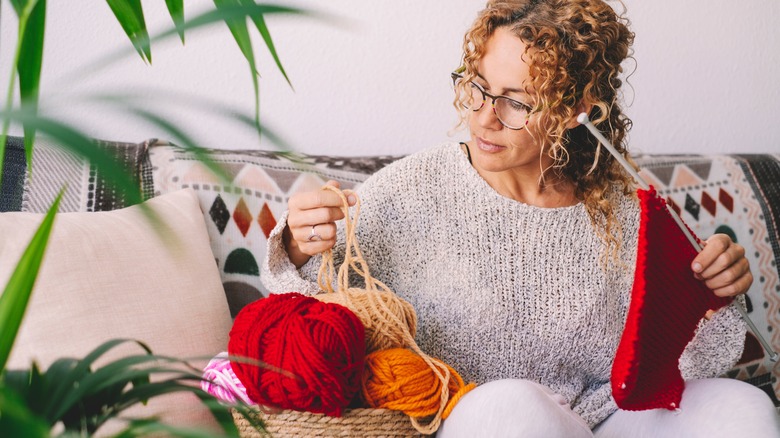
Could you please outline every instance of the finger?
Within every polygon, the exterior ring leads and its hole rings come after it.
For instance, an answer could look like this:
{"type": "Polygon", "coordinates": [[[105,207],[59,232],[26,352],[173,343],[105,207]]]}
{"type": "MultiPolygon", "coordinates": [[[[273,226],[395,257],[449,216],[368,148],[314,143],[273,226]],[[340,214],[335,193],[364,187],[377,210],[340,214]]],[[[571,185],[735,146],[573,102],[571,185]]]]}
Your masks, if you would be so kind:
{"type": "Polygon", "coordinates": [[[333,223],[323,223],[310,226],[291,229],[293,237],[301,246],[320,241],[335,240],[336,236],[336,225],[333,223]],[[312,236],[317,236],[319,237],[312,238],[312,236]]]}
{"type": "Polygon", "coordinates": [[[335,238],[330,240],[325,240],[313,242],[308,242],[298,248],[303,253],[312,256],[322,253],[333,248],[335,244],[335,238]]]}
{"type": "Polygon", "coordinates": [[[744,256],[745,252],[744,248],[740,245],[732,243],[727,246],[725,250],[716,256],[713,262],[699,273],[699,277],[702,279],[707,280],[714,278],[730,268],[739,262],[744,262],[745,268],[749,266],[744,256]]]}
{"type": "Polygon", "coordinates": [[[357,201],[357,197],[354,194],[350,193],[347,196],[347,201],[349,206],[353,206],[356,205],[357,201]]]}
{"type": "Polygon", "coordinates": [[[727,285],[720,287],[710,288],[716,295],[722,297],[735,296],[746,293],[750,287],[753,281],[752,273],[749,271],[742,276],[727,285]]]}
{"type": "Polygon", "coordinates": [[[697,274],[703,274],[715,261],[720,255],[728,249],[732,242],[728,236],[723,234],[715,234],[706,241],[702,250],[694,259],[691,264],[691,269],[697,274]]]}
{"type": "Polygon", "coordinates": [[[313,225],[335,222],[344,218],[344,213],[341,209],[332,207],[330,208],[319,208],[306,210],[302,211],[298,210],[290,210],[287,221],[288,226],[292,229],[311,227],[313,225]]]}
{"type": "Polygon", "coordinates": [[[343,204],[343,203],[339,195],[329,190],[315,190],[311,191],[301,192],[294,195],[288,200],[288,207],[291,211],[296,210],[302,211],[319,208],[326,207],[340,208],[343,204]]]}
{"type": "Polygon", "coordinates": [[[751,275],[751,284],[752,282],[752,277],[750,270],[749,264],[746,259],[742,258],[727,269],[708,279],[704,280],[705,285],[713,291],[720,290],[727,295],[732,295],[732,293],[726,292],[731,285],[735,284],[737,288],[736,293],[740,292],[739,288],[744,284],[739,281],[749,275],[751,275]]]}
{"type": "Polygon", "coordinates": [[[308,228],[308,232],[301,234],[293,235],[298,242],[299,250],[304,253],[310,255],[315,255],[330,249],[336,244],[336,228],[335,224],[327,223],[329,224],[318,224],[308,228]]]}
{"type": "Polygon", "coordinates": [[[746,274],[750,269],[748,260],[743,257],[739,259],[729,267],[708,278],[703,279],[706,285],[711,289],[723,287],[735,282],[738,279],[746,274]]]}
{"type": "MultiPolygon", "coordinates": [[[[347,200],[347,202],[349,206],[353,206],[356,204],[357,200],[356,195],[352,194],[351,193],[347,194],[348,190],[344,190],[347,200]]],[[[337,181],[333,180],[329,180],[326,184],[334,187],[340,189],[340,183],[337,181]]]]}

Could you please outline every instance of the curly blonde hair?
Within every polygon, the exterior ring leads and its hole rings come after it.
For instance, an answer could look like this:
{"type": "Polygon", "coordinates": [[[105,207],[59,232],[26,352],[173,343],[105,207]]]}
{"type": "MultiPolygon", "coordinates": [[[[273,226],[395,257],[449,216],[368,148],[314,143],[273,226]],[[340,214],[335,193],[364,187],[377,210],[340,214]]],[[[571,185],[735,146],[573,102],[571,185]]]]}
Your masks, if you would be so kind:
{"type": "Polygon", "coordinates": [[[566,126],[575,116],[581,103],[592,106],[589,116],[593,123],[621,154],[626,155],[626,135],[632,122],[623,112],[618,101],[623,61],[630,56],[634,35],[628,28],[628,20],[618,15],[613,8],[602,0],[490,0],[465,35],[463,47],[464,78],[456,88],[455,107],[466,117],[461,102],[471,94],[465,87],[476,78],[478,62],[484,56],[488,40],[498,28],[507,28],[527,45],[524,57],[529,66],[530,82],[527,87],[535,98],[533,113],[539,117],[539,133],[530,132],[542,147],[542,154],[546,153],[553,161],[553,165],[543,171],[543,176],[549,170],[575,184],[575,194],[584,204],[597,232],[615,261],[622,242],[622,234],[610,200],[617,191],[629,195],[633,190],[632,178],[607,151],[600,148],[597,140],[581,124],[571,130],[566,126]]]}

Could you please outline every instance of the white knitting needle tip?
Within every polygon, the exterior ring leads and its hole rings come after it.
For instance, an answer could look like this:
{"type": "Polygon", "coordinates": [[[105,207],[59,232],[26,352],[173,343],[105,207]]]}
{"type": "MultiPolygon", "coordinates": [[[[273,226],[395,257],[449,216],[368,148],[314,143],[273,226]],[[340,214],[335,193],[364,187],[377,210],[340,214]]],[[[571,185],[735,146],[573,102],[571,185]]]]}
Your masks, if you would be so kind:
{"type": "Polygon", "coordinates": [[[584,125],[613,156],[635,180],[640,187],[645,190],[649,190],[649,185],[637,172],[631,164],[627,162],[627,161],[590,121],[588,115],[584,112],[578,115],[577,119],[578,123],[584,125]]]}

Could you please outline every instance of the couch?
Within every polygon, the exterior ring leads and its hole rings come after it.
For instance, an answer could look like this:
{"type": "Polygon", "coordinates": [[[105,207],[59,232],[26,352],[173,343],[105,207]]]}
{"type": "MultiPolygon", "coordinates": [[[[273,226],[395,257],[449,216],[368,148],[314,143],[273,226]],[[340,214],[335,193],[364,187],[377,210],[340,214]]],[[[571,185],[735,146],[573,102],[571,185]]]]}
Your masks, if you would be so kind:
{"type": "MultiPolygon", "coordinates": [[[[4,284],[33,228],[24,223],[35,223],[64,185],[65,190],[54,237],[10,365],[22,367],[34,358],[44,364],[61,355],[82,355],[103,340],[112,337],[135,337],[147,342],[158,353],[189,357],[210,357],[225,349],[232,318],[245,305],[269,293],[261,285],[259,265],[265,256],[267,237],[285,208],[288,198],[297,191],[320,188],[328,179],[340,180],[343,188],[357,188],[369,175],[401,157],[393,156],[338,157],[260,150],[211,150],[211,157],[229,173],[229,183],[217,177],[188,150],[154,138],[140,143],[100,142],[130,173],[166,226],[161,232],[138,207],[129,206],[127,194],[109,184],[101,170],[42,138],[38,141],[28,170],[21,138],[8,138],[3,180],[0,186],[0,212],[28,212],[24,215],[0,215],[0,284],[4,284]],[[62,325],[75,327],[60,334],[62,325]]],[[[747,311],[761,334],[780,352],[780,155],[733,154],[729,155],[636,155],[643,177],[659,191],[697,235],[705,237],[717,232],[727,233],[746,248],[755,280],[747,296],[747,311]]],[[[742,379],[762,388],[780,407],[780,372],[752,334],[748,334],[742,359],[725,377],[742,379]]],[[[178,414],[183,421],[205,421],[197,409],[178,414]]]]}

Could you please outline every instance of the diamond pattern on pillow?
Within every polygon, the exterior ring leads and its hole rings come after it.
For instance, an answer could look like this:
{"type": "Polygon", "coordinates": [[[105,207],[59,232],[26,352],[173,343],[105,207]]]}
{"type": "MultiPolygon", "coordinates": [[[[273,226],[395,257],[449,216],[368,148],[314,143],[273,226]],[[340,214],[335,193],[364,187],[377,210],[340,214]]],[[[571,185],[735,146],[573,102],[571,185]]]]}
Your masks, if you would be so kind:
{"type": "Polygon", "coordinates": [[[189,186],[197,193],[205,218],[213,252],[219,268],[232,316],[236,315],[243,306],[267,294],[259,278],[259,266],[265,258],[267,239],[281,214],[286,210],[289,197],[297,192],[318,189],[330,179],[338,180],[344,188],[356,188],[372,173],[398,158],[386,156],[346,158],[302,155],[292,156],[288,153],[252,150],[209,150],[211,158],[225,170],[231,178],[229,182],[222,181],[185,149],[168,143],[158,142],[148,148],[155,196],[189,186]]]}

